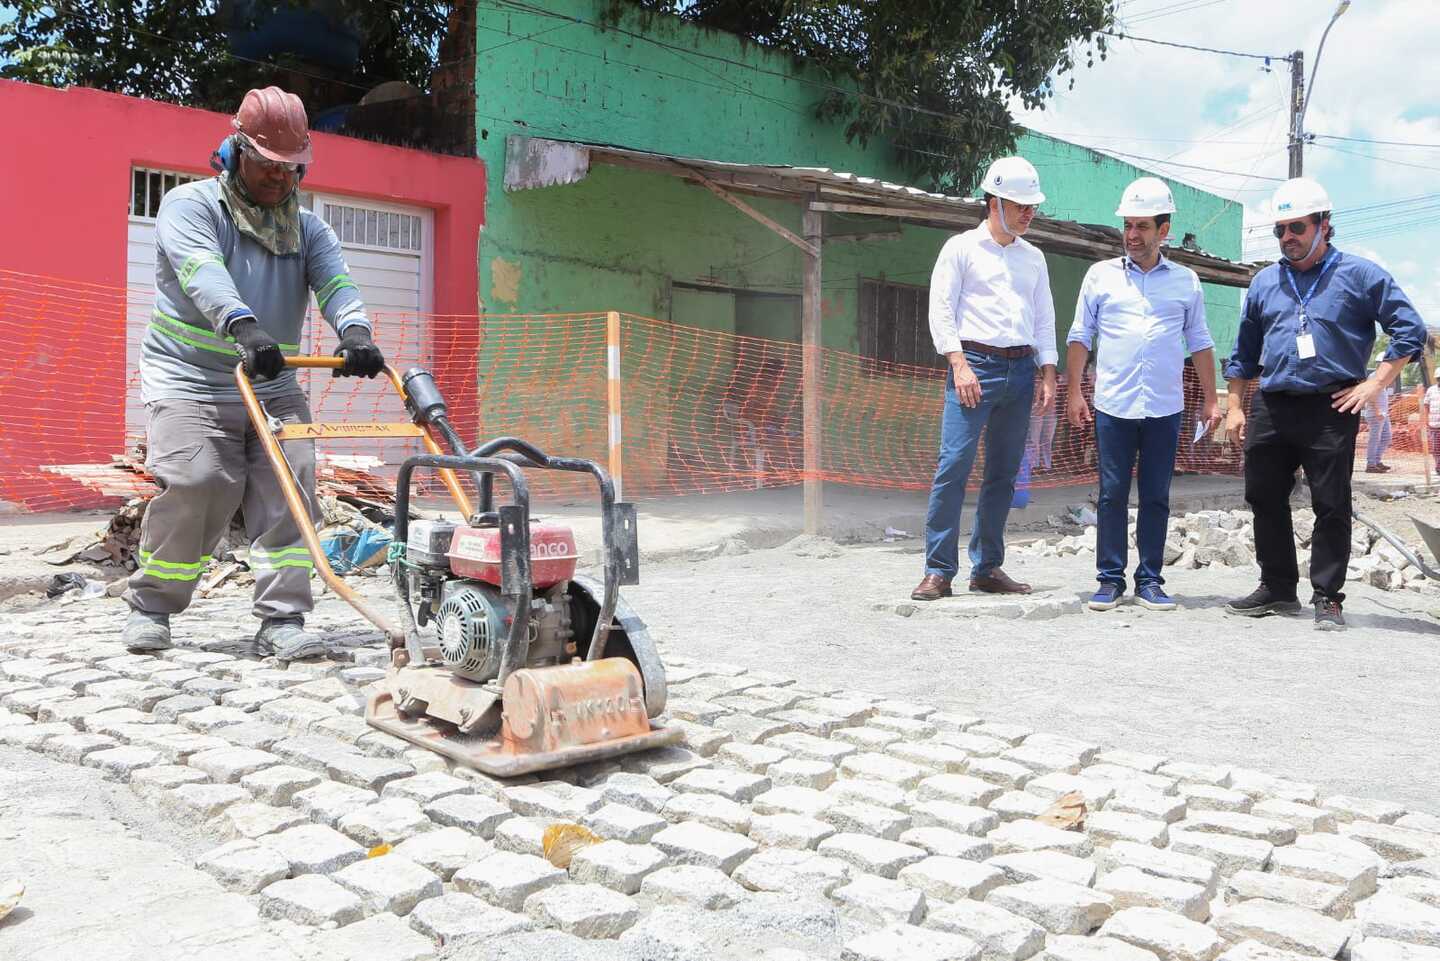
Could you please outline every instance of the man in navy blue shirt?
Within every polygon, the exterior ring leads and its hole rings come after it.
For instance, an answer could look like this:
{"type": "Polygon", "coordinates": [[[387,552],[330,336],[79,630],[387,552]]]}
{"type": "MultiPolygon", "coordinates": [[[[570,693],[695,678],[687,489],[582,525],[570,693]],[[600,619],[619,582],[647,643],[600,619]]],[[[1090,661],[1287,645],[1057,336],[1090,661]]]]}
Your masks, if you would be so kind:
{"type": "Polygon", "coordinates": [[[1283,259],[1257,272],[1248,291],[1233,355],[1225,369],[1229,392],[1227,431],[1244,441],[1245,496],[1252,510],[1261,583],[1254,592],[1227,605],[1229,612],[1250,616],[1298,612],[1298,574],[1289,501],[1296,469],[1304,467],[1315,515],[1309,570],[1316,628],[1343,628],[1342,604],[1351,541],[1351,481],[1360,413],[1424,346],[1427,328],[1389,273],[1368,260],[1332,247],[1331,203],[1322,185],[1307,178],[1295,178],[1278,187],[1271,204],[1283,259]],[[1378,324],[1390,338],[1389,347],[1372,375],[1366,376],[1378,324]],[[1244,395],[1256,378],[1260,382],[1247,418],[1244,395]]]}

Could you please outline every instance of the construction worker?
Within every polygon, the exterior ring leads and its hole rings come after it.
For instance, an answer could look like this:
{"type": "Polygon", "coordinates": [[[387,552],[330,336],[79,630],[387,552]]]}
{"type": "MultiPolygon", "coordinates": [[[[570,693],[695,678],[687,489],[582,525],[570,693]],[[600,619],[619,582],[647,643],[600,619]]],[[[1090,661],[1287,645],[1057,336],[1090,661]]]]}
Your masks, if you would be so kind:
{"type": "Polygon", "coordinates": [[[1298,467],[1304,470],[1315,515],[1309,570],[1316,628],[1343,628],[1343,589],[1351,547],[1351,483],[1360,411],[1387,387],[1426,343],[1426,328],[1411,302],[1385,270],[1368,260],[1332,247],[1331,200],[1318,181],[1297,177],[1279,186],[1272,199],[1273,227],[1284,257],[1255,274],[1246,296],[1234,353],[1224,371],[1230,387],[1226,431],[1244,441],[1245,497],[1254,514],[1255,543],[1262,578],[1256,591],[1227,605],[1229,612],[1249,616],[1299,612],[1298,575],[1289,499],[1298,467]],[[1389,347],[1372,375],[1365,376],[1378,323],[1390,337],[1389,347]],[[1242,399],[1257,377],[1260,383],[1247,416],[1242,399]]]}
{"type": "Polygon", "coordinates": [[[1082,428],[1093,419],[1080,385],[1092,349],[1097,353],[1093,417],[1098,451],[1099,492],[1096,553],[1098,588],[1088,603],[1091,610],[1111,610],[1120,603],[1126,588],[1128,510],[1132,473],[1138,460],[1137,566],[1134,575],[1136,602],[1150,610],[1170,611],[1177,605],[1164,590],[1162,570],[1169,512],[1169,497],[1184,402],[1183,376],[1186,353],[1191,356],[1203,393],[1198,420],[1212,428],[1218,424],[1214,343],[1207,329],[1203,289],[1195,272],[1166,258],[1162,252],[1176,207],[1169,187],[1156,177],[1142,177],[1125,188],[1115,215],[1123,220],[1124,256],[1094,263],[1082,282],[1073,325],[1067,338],[1067,418],[1073,427],[1082,428]]]}
{"type": "Polygon", "coordinates": [[[927,602],[951,595],[958,568],[959,525],[968,478],[983,437],[985,453],[984,472],[969,549],[971,591],[1029,594],[1030,585],[1015,581],[1003,572],[1005,526],[1025,445],[1032,409],[1048,412],[1054,399],[1058,353],[1055,345],[1054,312],[1044,254],[1023,239],[1043,198],[1036,169],[1022,157],[1005,157],[992,162],[982,182],[987,209],[986,220],[972,230],[951,237],[942,248],[931,278],[929,320],[936,351],[949,359],[938,462],[927,513],[925,575],[910,597],[927,602]],[[1036,366],[1042,371],[1037,397],[1036,366]]]}
{"type": "MultiPolygon", "coordinates": [[[[248,91],[213,161],[218,177],[179,186],[166,195],[157,214],[156,304],[141,350],[142,397],[147,409],[148,464],[162,491],[149,503],[143,521],[138,566],[125,595],[131,609],[122,638],[131,652],[151,652],[171,646],[170,616],[186,609],[211,552],[229,526],[237,508],[242,508],[255,580],[253,611],[262,621],[255,638],[258,653],[291,660],[325,653],[324,643],[304,630],[304,616],[313,606],[309,580],[313,566],[270,465],[242,405],[233,372],[239,358],[269,416],[285,423],[309,422],[311,414],[293,370],[284,367],[284,355],[297,352],[311,292],[337,335],[344,364],[335,375],[373,377],[385,365],[333,230],[299,203],[297,187],[312,156],[306,113],[297,96],[271,87],[248,91]]],[[[284,448],[311,511],[316,516],[314,442],[289,441],[284,448]]]]}

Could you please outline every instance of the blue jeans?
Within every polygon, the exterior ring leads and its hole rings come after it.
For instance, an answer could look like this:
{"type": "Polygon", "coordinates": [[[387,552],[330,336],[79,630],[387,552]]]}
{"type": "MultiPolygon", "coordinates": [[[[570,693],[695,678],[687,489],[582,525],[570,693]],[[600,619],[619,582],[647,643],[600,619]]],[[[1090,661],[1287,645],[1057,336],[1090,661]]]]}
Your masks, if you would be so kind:
{"type": "Polygon", "coordinates": [[[979,381],[982,395],[976,408],[961,406],[955,392],[953,372],[947,374],[939,456],[928,507],[926,527],[926,573],[953,580],[958,571],[958,538],[967,482],[983,436],[985,449],[984,472],[969,549],[971,578],[986,575],[1004,562],[1003,533],[1014,493],[1016,476],[1025,448],[1035,385],[1036,366],[1034,357],[1009,359],[967,350],[964,355],[979,381]]]}
{"type": "Polygon", "coordinates": [[[1391,443],[1392,433],[1390,418],[1387,411],[1377,417],[1366,418],[1369,426],[1367,445],[1367,466],[1372,467],[1380,464],[1386,451],[1391,443]]]}
{"type": "Polygon", "coordinates": [[[1139,499],[1136,537],[1138,560],[1134,576],[1136,589],[1148,583],[1163,584],[1162,569],[1169,511],[1169,494],[1179,436],[1181,413],[1163,417],[1132,419],[1118,418],[1096,410],[1095,425],[1099,459],[1099,495],[1097,533],[1097,580],[1125,588],[1128,556],[1128,508],[1132,473],[1138,456],[1139,499]]]}

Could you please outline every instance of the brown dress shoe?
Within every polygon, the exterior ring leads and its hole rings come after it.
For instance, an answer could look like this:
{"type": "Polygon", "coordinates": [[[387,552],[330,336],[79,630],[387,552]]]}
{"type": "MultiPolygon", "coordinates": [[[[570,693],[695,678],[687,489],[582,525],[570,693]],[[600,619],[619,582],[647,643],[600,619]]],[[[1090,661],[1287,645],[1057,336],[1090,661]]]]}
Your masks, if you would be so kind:
{"type": "Polygon", "coordinates": [[[997,567],[988,574],[972,578],[969,583],[969,590],[997,594],[1029,594],[1032,590],[1031,585],[1015,581],[997,567]]]}
{"type": "Polygon", "coordinates": [[[952,596],[951,581],[938,575],[927,574],[912,592],[910,599],[920,601],[930,601],[952,596]]]}

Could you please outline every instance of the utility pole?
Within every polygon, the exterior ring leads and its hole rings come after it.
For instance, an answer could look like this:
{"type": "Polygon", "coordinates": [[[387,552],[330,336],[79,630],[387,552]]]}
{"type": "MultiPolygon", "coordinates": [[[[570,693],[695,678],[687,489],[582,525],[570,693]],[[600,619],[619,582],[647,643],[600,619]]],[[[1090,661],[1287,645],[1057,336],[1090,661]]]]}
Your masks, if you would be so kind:
{"type": "Polygon", "coordinates": [[[1303,115],[1305,104],[1305,86],[1303,64],[1303,51],[1295,50],[1290,57],[1291,71],[1290,126],[1289,159],[1289,177],[1293,179],[1303,175],[1303,148],[1304,144],[1303,115]]]}
{"type": "MultiPolygon", "coordinates": [[[[1289,151],[1290,178],[1295,178],[1303,175],[1303,149],[1305,141],[1304,122],[1308,102],[1303,72],[1303,51],[1297,50],[1290,57],[1292,68],[1291,132],[1289,151]]],[[[1314,63],[1312,65],[1309,86],[1313,92],[1315,82],[1315,74],[1329,33],[1334,24],[1350,8],[1352,0],[1340,0],[1320,39],[1314,63]]]]}

